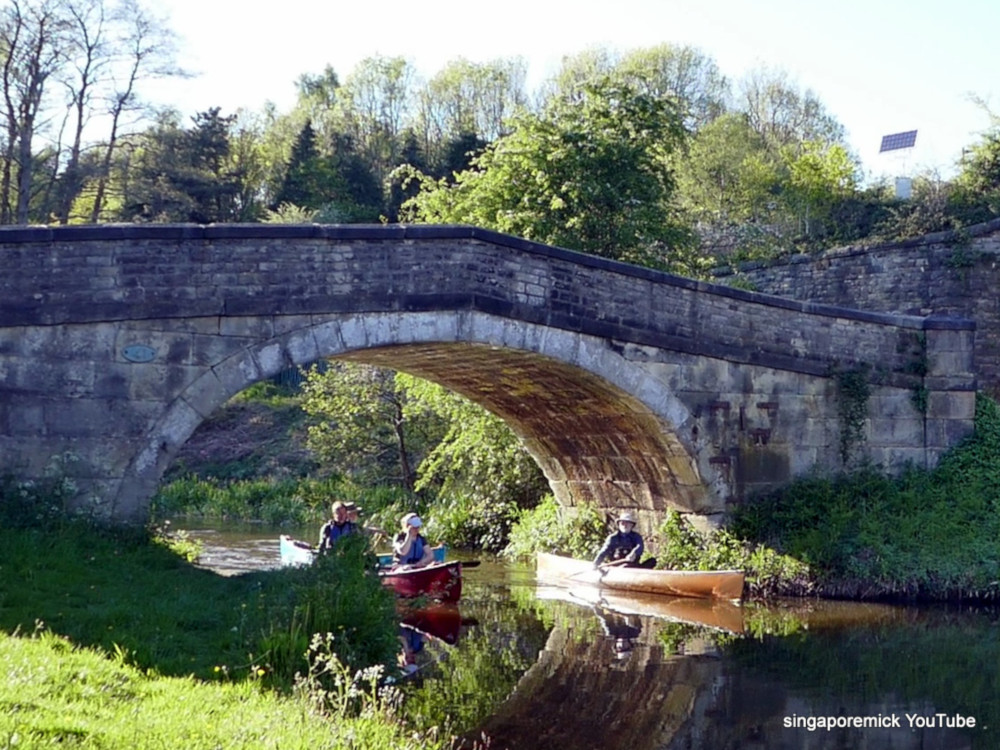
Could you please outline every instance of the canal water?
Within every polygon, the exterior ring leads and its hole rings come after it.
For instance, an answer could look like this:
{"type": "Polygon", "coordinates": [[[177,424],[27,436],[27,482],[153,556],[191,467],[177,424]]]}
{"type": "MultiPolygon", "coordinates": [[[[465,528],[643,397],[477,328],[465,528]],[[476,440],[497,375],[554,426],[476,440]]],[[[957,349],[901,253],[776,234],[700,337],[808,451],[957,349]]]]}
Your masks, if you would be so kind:
{"type": "MultiPolygon", "coordinates": [[[[1000,747],[1000,614],[994,609],[959,607],[913,607],[807,600],[733,606],[686,600],[597,599],[587,593],[537,584],[532,567],[487,560],[465,572],[462,600],[456,607],[438,607],[409,617],[410,647],[405,655],[412,675],[403,681],[405,717],[419,728],[438,726],[471,748],[475,741],[492,750],[664,750],[706,748],[951,750],[1000,747]]],[[[190,528],[189,534],[204,544],[201,565],[226,575],[278,566],[277,531],[253,527],[240,529],[190,528]]],[[[312,529],[294,533],[311,540],[312,529]]]]}

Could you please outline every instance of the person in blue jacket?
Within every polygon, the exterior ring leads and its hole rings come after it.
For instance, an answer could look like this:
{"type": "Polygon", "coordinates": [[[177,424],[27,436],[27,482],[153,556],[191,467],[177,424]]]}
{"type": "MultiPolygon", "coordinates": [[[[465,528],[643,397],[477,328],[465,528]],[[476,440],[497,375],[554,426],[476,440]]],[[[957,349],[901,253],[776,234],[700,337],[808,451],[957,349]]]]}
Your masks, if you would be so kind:
{"type": "Polygon", "coordinates": [[[331,505],[332,518],[324,523],[320,531],[319,552],[324,553],[330,550],[335,542],[342,537],[357,532],[357,526],[349,520],[346,504],[339,500],[331,505]]]}
{"type": "Polygon", "coordinates": [[[610,564],[627,567],[654,568],[656,563],[655,557],[641,560],[644,550],[644,543],[641,535],[634,530],[637,520],[636,515],[630,511],[625,511],[618,516],[617,524],[618,530],[608,536],[594,561],[594,567],[610,564]]]}
{"type": "Polygon", "coordinates": [[[415,513],[407,513],[401,521],[402,530],[395,538],[393,544],[393,567],[411,569],[424,567],[434,562],[434,553],[431,546],[420,532],[423,524],[419,516],[415,513]]]}

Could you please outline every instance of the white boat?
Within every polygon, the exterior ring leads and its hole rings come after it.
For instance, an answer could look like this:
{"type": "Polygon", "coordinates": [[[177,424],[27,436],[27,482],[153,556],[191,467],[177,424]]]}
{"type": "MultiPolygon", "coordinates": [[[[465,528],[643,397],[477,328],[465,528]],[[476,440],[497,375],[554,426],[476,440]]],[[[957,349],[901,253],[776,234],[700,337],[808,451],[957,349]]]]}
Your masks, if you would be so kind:
{"type": "Polygon", "coordinates": [[[311,565],[314,559],[316,552],[315,548],[311,545],[283,534],[280,537],[279,543],[281,564],[284,566],[300,566],[311,565]]]}

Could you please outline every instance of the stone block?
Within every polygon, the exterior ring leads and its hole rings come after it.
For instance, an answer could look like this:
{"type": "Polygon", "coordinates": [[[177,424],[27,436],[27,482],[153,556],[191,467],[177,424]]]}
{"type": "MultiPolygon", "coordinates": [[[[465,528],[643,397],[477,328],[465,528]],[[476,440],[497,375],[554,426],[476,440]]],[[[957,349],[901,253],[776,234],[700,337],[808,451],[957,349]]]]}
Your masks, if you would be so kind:
{"type": "Polygon", "coordinates": [[[251,350],[242,350],[212,368],[227,398],[234,396],[253,384],[263,379],[265,375],[261,372],[251,350]]]}
{"type": "Polygon", "coordinates": [[[965,421],[970,421],[974,419],[975,411],[975,391],[955,391],[937,392],[933,391],[927,394],[927,410],[926,415],[928,419],[945,419],[965,421]]]}

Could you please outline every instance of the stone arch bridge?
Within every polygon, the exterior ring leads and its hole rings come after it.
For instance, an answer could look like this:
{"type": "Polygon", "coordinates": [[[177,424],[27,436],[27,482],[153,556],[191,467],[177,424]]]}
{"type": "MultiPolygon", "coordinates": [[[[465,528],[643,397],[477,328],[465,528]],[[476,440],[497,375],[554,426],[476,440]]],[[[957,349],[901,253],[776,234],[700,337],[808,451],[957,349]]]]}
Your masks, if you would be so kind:
{"type": "Polygon", "coordinates": [[[893,471],[908,462],[928,467],[972,428],[975,386],[971,368],[973,324],[966,320],[868,313],[777,298],[673,276],[469,227],[442,226],[116,225],[0,229],[0,472],[22,479],[41,478],[58,460],[80,490],[76,502],[113,521],[140,522],[171,458],[203,420],[241,389],[291,367],[336,357],[390,367],[440,382],[500,415],[519,435],[564,505],[593,500],[606,509],[636,508],[646,529],[665,508],[720,519],[731,503],[813,469],[838,470],[847,448],[893,471]],[[840,415],[845,399],[837,373],[864,371],[871,389],[849,434],[840,415]]]}

